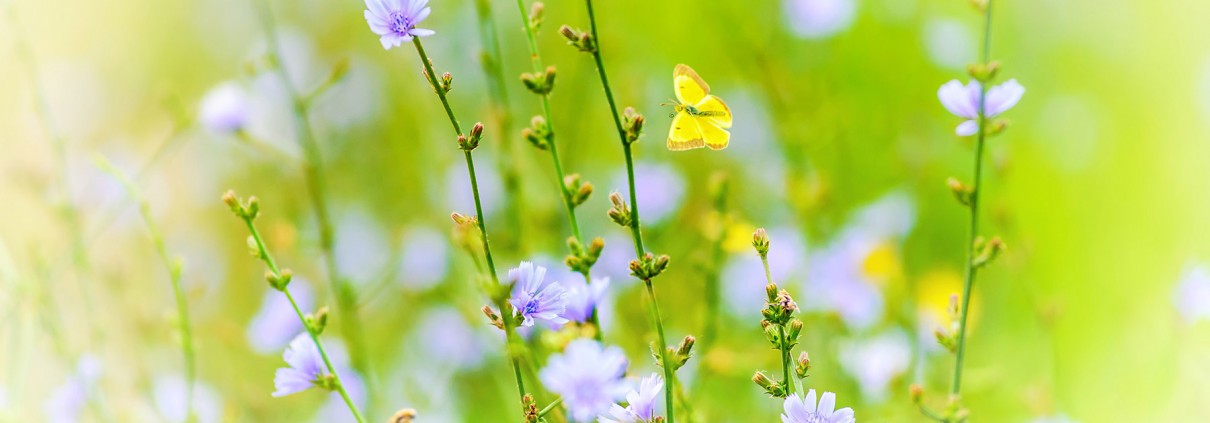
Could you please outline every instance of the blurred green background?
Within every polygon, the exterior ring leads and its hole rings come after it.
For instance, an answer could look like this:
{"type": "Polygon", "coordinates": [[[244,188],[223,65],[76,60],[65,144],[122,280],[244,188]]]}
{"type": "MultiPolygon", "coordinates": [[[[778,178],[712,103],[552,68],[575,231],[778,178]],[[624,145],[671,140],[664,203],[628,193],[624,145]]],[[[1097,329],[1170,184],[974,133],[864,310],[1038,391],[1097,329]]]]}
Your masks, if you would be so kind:
{"type": "MultiPolygon", "coordinates": [[[[700,422],[776,421],[781,406],[749,381],[754,370],[779,370],[758,326],[764,275],[746,241],[755,227],[771,228],[775,276],[800,301],[813,368],[807,387],[837,392],[839,405],[853,407],[860,421],[923,421],[908,399],[907,385],[921,383],[932,406],[943,404],[953,360],[931,340],[949,294],[959,289],[967,217],[943,184],[948,176],[970,180],[971,144],[952,135],[958,121],[937,102],[936,89],[976,59],[981,16],[962,0],[777,0],[733,2],[611,0],[597,5],[602,48],[618,101],[647,114],[647,133],[637,146],[640,200],[650,250],[672,255],[672,268],[657,281],[670,338],[702,334],[706,319],[705,273],[722,272],[720,331],[681,372],[700,422]],[[729,150],[671,153],[664,148],[671,70],[678,62],[692,65],[731,106],[736,119],[729,150]],[[711,236],[723,220],[713,211],[709,180],[718,172],[731,178],[724,260],[710,260],[711,236]]],[[[182,258],[199,359],[198,411],[202,421],[347,421],[339,404],[316,390],[283,398],[269,397],[293,316],[274,316],[261,265],[246,253],[244,228],[218,200],[227,188],[262,199],[261,228],[280,262],[300,276],[291,287],[311,292],[310,307],[332,303],[283,86],[265,60],[265,30],[252,3],[243,1],[29,1],[3,2],[6,18],[0,26],[0,217],[0,416],[8,421],[181,421],[181,369],[168,276],[129,196],[92,162],[98,153],[135,177],[171,253],[182,258]],[[208,90],[232,82],[249,96],[254,144],[192,123],[208,90]],[[64,144],[61,156],[36,106],[41,98],[64,144]],[[85,242],[84,255],[72,259],[73,232],[85,242]],[[79,231],[68,225],[70,208],[78,209],[79,231]],[[22,41],[36,60],[23,59],[22,41]]],[[[1017,0],[995,3],[991,56],[1028,89],[1006,133],[989,141],[984,189],[985,234],[1003,236],[1010,250],[978,278],[963,393],[975,421],[1201,421],[1210,419],[1202,400],[1210,396],[1210,281],[1201,265],[1209,260],[1210,173],[1207,125],[1210,115],[1210,52],[1205,43],[1210,2],[1017,0]]],[[[348,60],[348,74],[317,97],[311,114],[321,146],[337,236],[336,259],[356,287],[373,363],[374,422],[405,406],[419,409],[422,421],[513,422],[513,390],[499,335],[477,311],[487,301],[474,285],[474,265],[451,239],[450,211],[472,214],[461,155],[410,46],[384,51],[366,24],[361,1],[271,1],[292,83],[303,88],[318,86],[336,63],[348,60]]],[[[508,92],[508,134],[492,119],[474,1],[433,0],[426,47],[438,70],[455,74],[452,101],[464,123],[487,122],[486,142],[475,152],[485,192],[488,227],[501,271],[533,259],[559,275],[567,230],[548,157],[518,135],[540,106],[515,77],[530,69],[518,10],[513,2],[491,0],[508,92]],[[512,167],[520,174],[520,197],[507,196],[500,171],[512,167]]],[[[639,286],[626,273],[630,240],[606,216],[608,192],[625,189],[623,159],[590,57],[565,45],[557,26],[588,27],[583,2],[549,1],[539,43],[545,63],[559,68],[553,115],[565,168],[596,184],[597,192],[579,213],[585,237],[603,236],[608,246],[595,273],[613,278],[612,297],[603,311],[606,342],[626,349],[636,377],[656,370],[645,346],[654,339],[639,286]]],[[[532,341],[540,351],[558,342],[550,332],[532,341]]],[[[339,344],[339,324],[324,339],[339,344]]]]}

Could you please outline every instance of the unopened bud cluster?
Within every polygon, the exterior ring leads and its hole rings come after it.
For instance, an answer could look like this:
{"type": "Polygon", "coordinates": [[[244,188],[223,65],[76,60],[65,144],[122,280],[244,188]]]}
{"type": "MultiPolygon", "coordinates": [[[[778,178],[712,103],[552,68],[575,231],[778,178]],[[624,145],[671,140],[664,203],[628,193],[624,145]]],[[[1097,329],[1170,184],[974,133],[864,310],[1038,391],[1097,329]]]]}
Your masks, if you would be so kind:
{"type": "Polygon", "coordinates": [[[568,40],[568,44],[573,46],[583,52],[596,53],[596,44],[594,39],[588,32],[577,29],[574,29],[567,25],[563,25],[559,30],[560,34],[564,36],[568,40]]]}
{"type": "Polygon", "coordinates": [[[609,198],[612,205],[607,215],[616,223],[622,227],[629,228],[633,223],[631,211],[620,193],[614,192],[610,194],[609,198]]]}
{"type": "Polygon", "coordinates": [[[522,397],[523,409],[523,421],[526,423],[538,423],[543,421],[535,399],[531,394],[526,394],[522,397]]]}
{"type": "Polygon", "coordinates": [[[958,334],[960,330],[960,309],[958,295],[952,294],[949,299],[949,304],[947,308],[947,315],[949,322],[949,328],[938,327],[933,331],[938,344],[945,348],[952,353],[956,353],[958,342],[958,334]]]}
{"type": "Polygon", "coordinates": [[[555,66],[550,66],[540,73],[522,73],[521,80],[527,89],[536,94],[543,95],[548,94],[553,90],[556,73],[555,66]]]}
{"type": "MultiPolygon", "coordinates": [[[[451,72],[445,72],[438,78],[434,79],[429,73],[427,69],[422,69],[422,73],[426,79],[434,84],[433,90],[440,95],[444,95],[452,90],[452,82],[453,78],[451,72]]],[[[432,64],[430,60],[430,67],[432,64]]]]}
{"type": "Polygon", "coordinates": [[[469,134],[458,136],[457,141],[459,148],[465,151],[471,151],[478,147],[484,131],[484,126],[481,122],[477,122],[472,128],[469,134]]]}
{"type": "Polygon", "coordinates": [[[623,129],[625,133],[627,145],[635,142],[640,138],[645,120],[644,116],[631,107],[626,107],[623,112],[623,129]]]}
{"type": "Polygon", "coordinates": [[[234,191],[229,190],[222,196],[222,200],[237,217],[247,220],[255,220],[259,215],[260,207],[258,199],[254,196],[249,197],[246,201],[238,198],[234,191]]]}
{"type": "Polygon", "coordinates": [[[629,265],[632,275],[641,280],[648,281],[654,278],[663,272],[667,267],[670,260],[669,255],[661,255],[656,257],[651,253],[647,253],[639,259],[630,261],[629,265]]]}
{"type": "Polygon", "coordinates": [[[306,326],[307,330],[317,335],[321,334],[327,326],[329,314],[329,308],[325,306],[322,307],[316,312],[312,314],[307,314],[304,318],[304,323],[306,326]]]}
{"type": "MultiPolygon", "coordinates": [[[[685,365],[692,356],[692,351],[696,343],[696,339],[693,335],[688,335],[675,347],[667,347],[666,352],[671,362],[673,371],[678,370],[685,365]]],[[[656,361],[657,366],[663,367],[662,358],[658,350],[655,349],[655,345],[653,345],[652,354],[656,361]]]]}
{"type": "Polygon", "coordinates": [[[550,127],[542,116],[534,116],[531,120],[530,127],[523,129],[522,134],[525,139],[535,147],[541,150],[547,150],[554,136],[553,132],[550,127]]]}
{"type": "Polygon", "coordinates": [[[582,181],[580,175],[576,174],[571,174],[564,177],[563,184],[563,194],[570,204],[574,207],[581,205],[591,196],[594,188],[590,182],[582,181]]]}
{"type": "Polygon", "coordinates": [[[574,237],[569,237],[567,242],[570,252],[565,258],[564,262],[572,270],[585,275],[589,274],[591,268],[598,260],[602,252],[605,245],[603,239],[599,237],[595,238],[586,246],[574,237]]]}
{"type": "Polygon", "coordinates": [[[1006,247],[1003,241],[998,237],[993,237],[989,240],[985,240],[981,237],[977,237],[973,246],[974,256],[971,265],[976,268],[982,267],[993,261],[1003,252],[1006,247]]]}

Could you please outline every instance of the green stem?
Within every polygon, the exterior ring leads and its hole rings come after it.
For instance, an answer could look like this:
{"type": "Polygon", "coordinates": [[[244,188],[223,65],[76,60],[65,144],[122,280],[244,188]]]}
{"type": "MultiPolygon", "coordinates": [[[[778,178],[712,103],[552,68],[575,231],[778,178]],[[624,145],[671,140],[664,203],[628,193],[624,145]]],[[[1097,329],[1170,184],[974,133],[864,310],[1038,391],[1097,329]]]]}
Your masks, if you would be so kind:
{"type": "MultiPolygon", "coordinates": [[[[501,285],[491,253],[475,170],[473,158],[471,150],[463,150],[468,173],[472,188],[481,243],[490,276],[497,287],[501,285]]],[[[429,83],[437,94],[441,102],[449,120],[457,136],[464,136],[462,130],[449,102],[445,92],[438,81],[430,60],[425,51],[419,37],[414,37],[413,42],[426,73],[429,83]]],[[[518,389],[519,399],[525,396],[524,383],[521,374],[520,356],[515,352],[514,339],[514,330],[511,319],[512,310],[507,301],[497,301],[497,305],[500,309],[505,331],[507,349],[513,369],[516,385],[518,389]]],[[[525,409],[524,401],[519,401],[523,414],[525,409]]]]}
{"type": "MultiPolygon", "coordinates": [[[[518,228],[517,233],[527,233],[523,226],[526,222],[521,218],[520,199],[524,198],[522,191],[521,177],[516,164],[517,153],[512,142],[514,135],[509,107],[509,98],[501,62],[502,54],[495,23],[492,17],[491,0],[476,0],[475,4],[481,41],[484,47],[482,65],[492,105],[493,118],[500,129],[501,148],[503,152],[496,161],[508,195],[507,213],[513,227],[518,228]]],[[[514,237],[511,244],[525,250],[525,237],[514,237]]]]}
{"type": "MultiPolygon", "coordinates": [[[[316,346],[328,371],[332,376],[335,382],[335,388],[359,423],[365,423],[365,419],[351,399],[341,379],[313,328],[306,321],[305,316],[287,287],[280,291],[286,296],[297,316],[303,324],[309,336],[316,346]]],[[[282,278],[282,272],[269,252],[251,217],[241,217],[245,224],[257,248],[258,256],[266,265],[275,277],[282,278]]]]}
{"type": "MultiPolygon", "coordinates": [[[[967,250],[966,269],[963,288],[959,329],[953,378],[950,391],[952,396],[958,396],[960,392],[961,379],[966,349],[966,333],[971,292],[978,270],[974,263],[974,243],[978,233],[978,201],[983,188],[981,181],[983,158],[985,143],[985,128],[987,119],[984,115],[985,98],[987,88],[985,82],[981,87],[977,138],[974,165],[974,188],[971,193],[969,206],[970,220],[968,241],[965,246],[967,250]]],[[[985,9],[985,23],[983,45],[981,57],[983,64],[989,61],[992,8],[992,0],[988,0],[985,9]]]]}
{"type": "MultiPolygon", "coordinates": [[[[592,37],[596,45],[592,52],[605,95],[607,99],[619,138],[622,145],[627,168],[628,185],[631,209],[631,230],[637,258],[642,259],[646,253],[643,242],[640,221],[639,207],[637,199],[632,149],[627,137],[607,76],[601,53],[601,42],[598,34],[592,0],[586,0],[586,4],[592,37]]],[[[675,423],[673,398],[675,381],[672,377],[673,373],[671,360],[667,353],[667,346],[656,296],[650,279],[645,279],[648,295],[652,303],[654,325],[657,330],[660,345],[662,366],[665,374],[665,399],[668,423],[675,423]]]]}
{"type": "MultiPolygon", "coordinates": [[[[322,156],[310,122],[307,104],[292,83],[284,64],[273,18],[266,0],[260,0],[260,14],[264,24],[270,52],[282,82],[291,100],[294,125],[298,135],[297,140],[304,154],[304,178],[316,216],[327,279],[337,303],[336,309],[345,335],[349,342],[353,367],[367,378],[369,386],[373,386],[374,374],[370,371],[363,330],[356,308],[356,294],[352,286],[342,279],[334,254],[335,232],[327,205],[322,156]]],[[[374,404],[374,390],[370,389],[370,402],[374,404]]]]}
{"type": "Polygon", "coordinates": [[[665,403],[667,414],[667,421],[670,423],[674,421],[674,397],[673,393],[676,382],[671,364],[671,359],[668,354],[668,347],[662,325],[662,319],[658,304],[652,283],[650,279],[644,280],[648,295],[651,301],[652,316],[657,332],[660,352],[665,382],[665,403]]]}
{"type": "Polygon", "coordinates": [[[543,417],[545,416],[562,404],[564,398],[559,397],[538,412],[538,417],[543,417]]]}
{"type": "MultiPolygon", "coordinates": [[[[783,341],[779,347],[783,369],[783,382],[786,389],[786,397],[795,392],[795,385],[791,375],[792,362],[791,353],[791,348],[788,342],[785,342],[786,336],[786,329],[784,324],[779,324],[778,329],[780,337],[783,341]]],[[[769,267],[767,252],[760,255],[767,281],[770,285],[775,283],[771,275],[770,266],[769,267]]]]}
{"type": "Polygon", "coordinates": [[[157,252],[158,256],[169,273],[170,281],[177,308],[179,329],[181,333],[181,343],[186,381],[186,411],[187,421],[192,420],[195,412],[193,399],[196,377],[196,358],[187,298],[181,283],[181,269],[178,261],[172,259],[163,237],[152,216],[149,204],[141,195],[139,190],[132,180],[102,157],[97,157],[97,163],[100,168],[113,176],[123,185],[136,204],[157,252]]]}

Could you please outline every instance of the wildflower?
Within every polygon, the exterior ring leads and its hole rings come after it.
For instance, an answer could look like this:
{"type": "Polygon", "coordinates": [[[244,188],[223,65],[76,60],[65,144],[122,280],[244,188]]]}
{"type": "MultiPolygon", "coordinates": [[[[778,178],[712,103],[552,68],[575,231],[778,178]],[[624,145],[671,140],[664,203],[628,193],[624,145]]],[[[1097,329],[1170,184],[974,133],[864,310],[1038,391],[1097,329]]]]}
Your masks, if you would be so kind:
{"type": "Polygon", "coordinates": [[[509,301],[515,308],[523,319],[521,325],[526,327],[533,326],[535,319],[559,325],[567,323],[569,320],[563,317],[567,303],[567,294],[564,288],[556,282],[545,282],[546,267],[536,266],[530,262],[522,262],[519,267],[509,270],[509,280],[515,284],[512,297],[509,301]]]}
{"type": "Polygon", "coordinates": [[[243,130],[249,121],[250,106],[247,94],[239,85],[233,82],[227,82],[217,86],[209,91],[202,99],[199,115],[199,121],[205,128],[216,133],[227,134],[243,130]]]}
{"type": "Polygon", "coordinates": [[[628,362],[621,349],[615,346],[607,347],[591,339],[579,339],[569,343],[563,353],[552,355],[547,364],[539,373],[539,379],[548,390],[562,396],[569,412],[574,421],[586,421],[607,411],[619,399],[626,395],[629,389],[623,378],[628,362]]]}
{"type": "Polygon", "coordinates": [[[609,278],[597,278],[590,284],[578,277],[567,284],[567,302],[565,312],[561,315],[570,320],[582,323],[589,321],[592,315],[604,297],[610,282],[609,278]]]}
{"type": "Polygon", "coordinates": [[[856,15],[856,5],[854,0],[787,0],[783,3],[786,18],[791,29],[797,36],[808,39],[820,39],[832,36],[850,27],[856,15]]]}
{"type": "Polygon", "coordinates": [[[786,398],[784,404],[784,413],[781,417],[783,423],[855,423],[855,418],[853,410],[847,407],[835,411],[835,393],[825,391],[816,404],[816,391],[812,388],[802,400],[796,393],[786,398]]]}
{"type": "Polygon", "coordinates": [[[373,32],[381,36],[380,41],[385,50],[399,46],[404,42],[411,41],[413,37],[422,37],[434,34],[432,30],[416,28],[416,25],[428,17],[431,10],[428,6],[428,0],[365,0],[367,8],[364,14],[368,24],[373,32]]]}
{"type": "Polygon", "coordinates": [[[600,417],[598,423],[650,423],[655,421],[655,409],[657,401],[664,387],[664,382],[660,374],[654,373],[642,380],[638,389],[630,391],[626,396],[627,407],[623,407],[617,404],[612,405],[610,412],[610,417],[600,417]]]}
{"type": "Polygon", "coordinates": [[[318,384],[321,378],[327,374],[326,368],[317,346],[308,333],[304,332],[297,335],[284,352],[282,357],[290,367],[277,369],[274,381],[276,390],[271,396],[280,397],[304,391],[318,384]]]}
{"type": "MultiPolygon", "coordinates": [[[[951,80],[938,89],[938,97],[945,108],[955,115],[968,119],[957,126],[956,134],[960,136],[967,136],[974,135],[978,130],[979,104],[982,93],[980,83],[972,80],[964,86],[957,80],[951,80]]],[[[992,118],[1012,108],[1023,96],[1025,89],[1014,78],[999,85],[989,88],[986,93],[982,112],[986,118],[992,118]]]]}

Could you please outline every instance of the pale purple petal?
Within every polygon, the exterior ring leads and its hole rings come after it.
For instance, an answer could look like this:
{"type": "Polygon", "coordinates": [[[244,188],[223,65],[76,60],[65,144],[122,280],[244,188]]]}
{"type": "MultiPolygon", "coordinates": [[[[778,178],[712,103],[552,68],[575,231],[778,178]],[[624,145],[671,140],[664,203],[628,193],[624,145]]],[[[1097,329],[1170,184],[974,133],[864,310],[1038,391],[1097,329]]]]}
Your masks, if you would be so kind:
{"type": "Polygon", "coordinates": [[[955,133],[960,136],[970,136],[975,135],[978,131],[978,124],[976,120],[966,120],[958,125],[955,130],[955,133]]]}
{"type": "Polygon", "coordinates": [[[979,84],[974,81],[964,87],[958,80],[951,80],[940,87],[938,91],[938,97],[944,107],[949,111],[957,116],[972,119],[977,118],[978,108],[979,84]]]}
{"type": "Polygon", "coordinates": [[[990,88],[986,94],[985,107],[985,115],[989,117],[994,117],[1010,109],[1017,104],[1022,97],[1025,91],[1024,87],[1013,78],[1003,83],[994,87],[990,88]]]}

